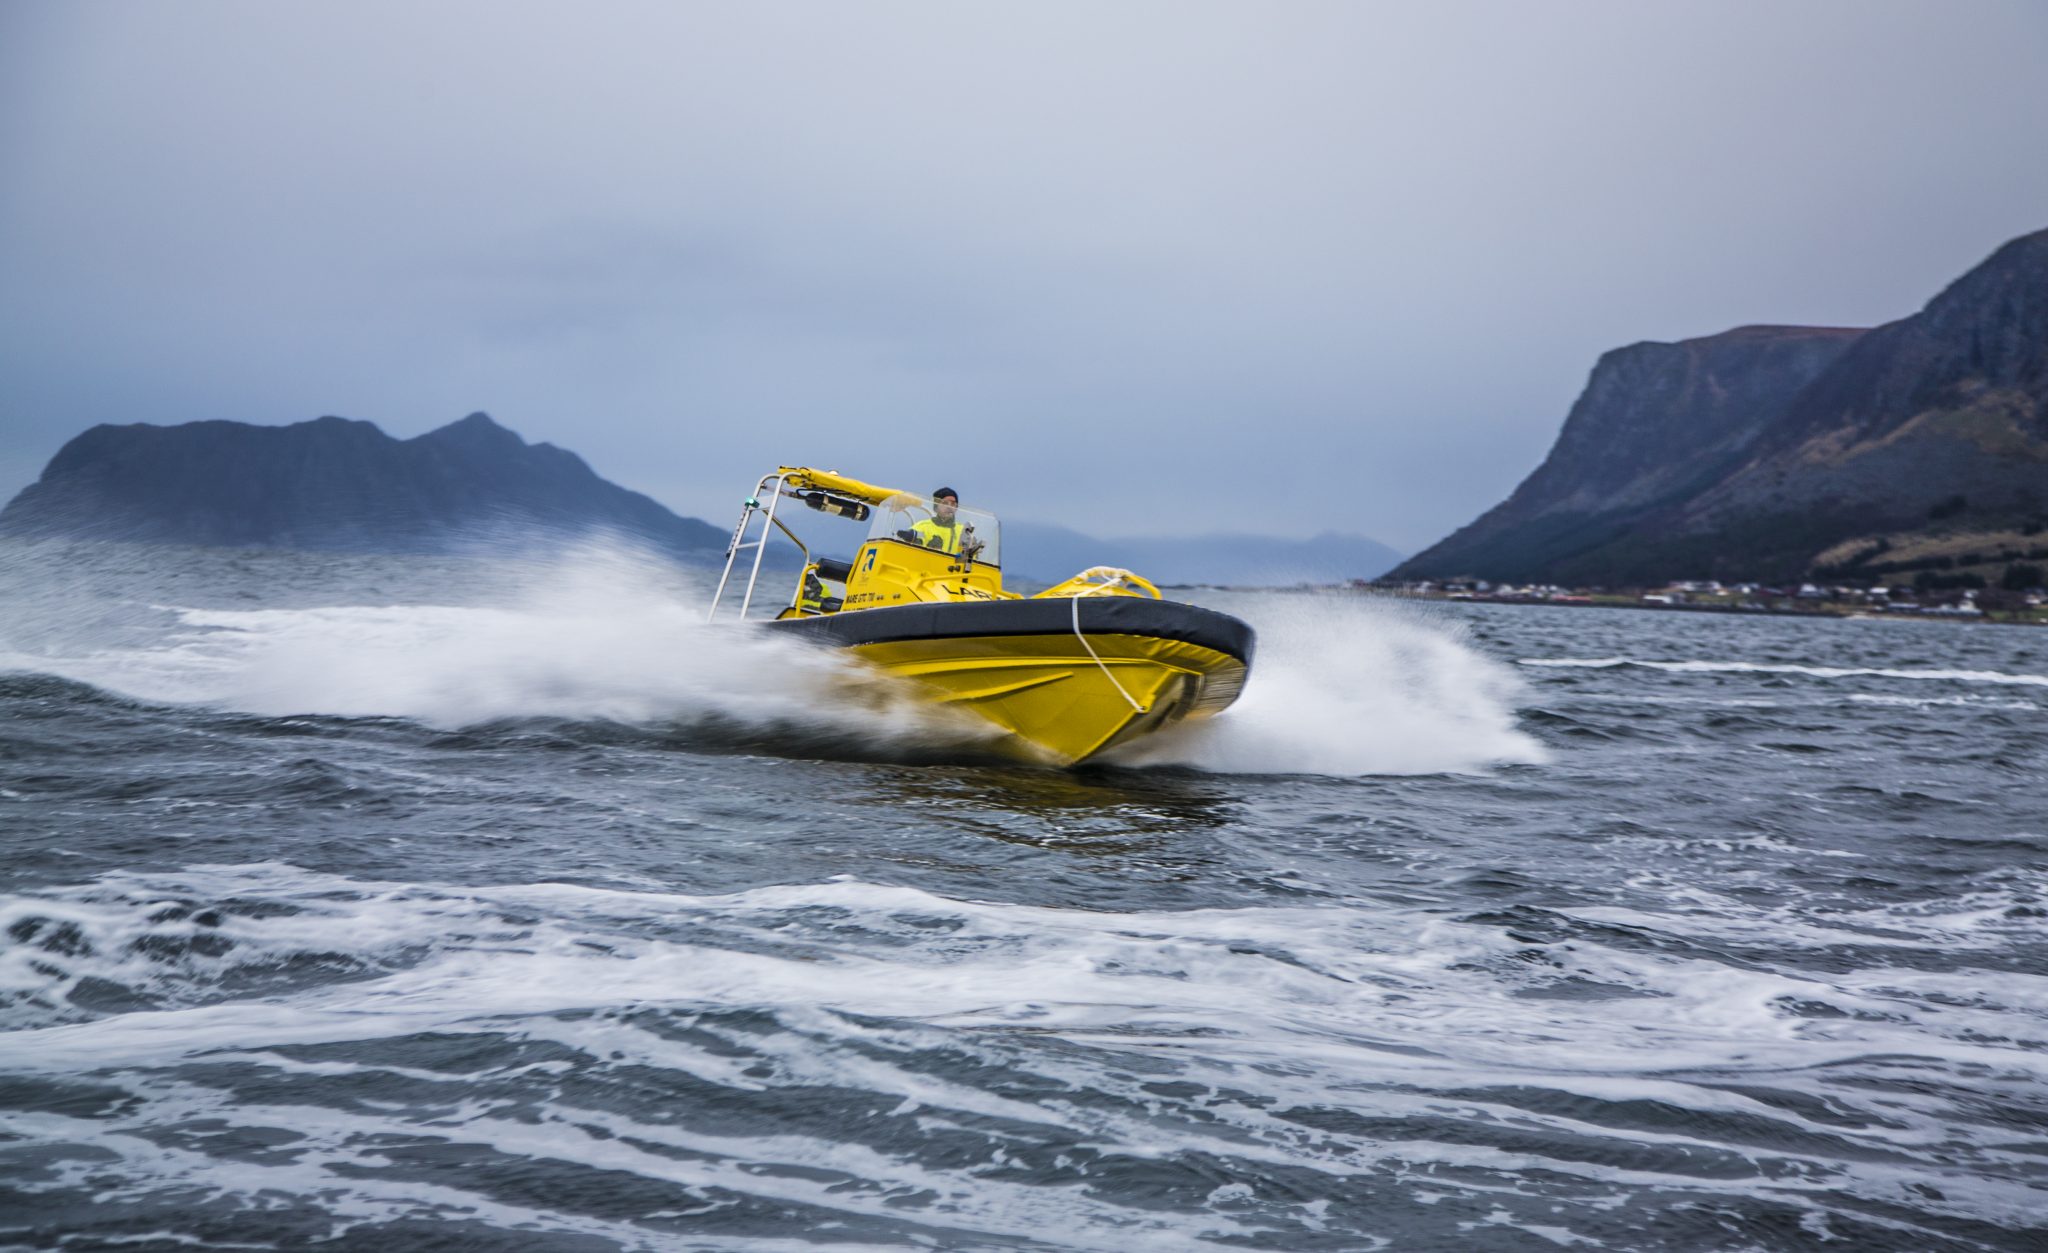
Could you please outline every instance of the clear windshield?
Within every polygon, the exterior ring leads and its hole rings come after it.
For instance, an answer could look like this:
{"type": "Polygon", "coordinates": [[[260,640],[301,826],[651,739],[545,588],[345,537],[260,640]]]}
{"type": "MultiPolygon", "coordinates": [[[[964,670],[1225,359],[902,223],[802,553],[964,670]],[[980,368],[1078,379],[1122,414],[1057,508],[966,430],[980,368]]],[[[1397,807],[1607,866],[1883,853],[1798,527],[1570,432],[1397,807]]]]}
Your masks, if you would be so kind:
{"type": "Polygon", "coordinates": [[[871,513],[869,539],[887,538],[972,557],[976,563],[1000,566],[999,523],[995,517],[985,511],[903,493],[876,506],[871,513]]]}

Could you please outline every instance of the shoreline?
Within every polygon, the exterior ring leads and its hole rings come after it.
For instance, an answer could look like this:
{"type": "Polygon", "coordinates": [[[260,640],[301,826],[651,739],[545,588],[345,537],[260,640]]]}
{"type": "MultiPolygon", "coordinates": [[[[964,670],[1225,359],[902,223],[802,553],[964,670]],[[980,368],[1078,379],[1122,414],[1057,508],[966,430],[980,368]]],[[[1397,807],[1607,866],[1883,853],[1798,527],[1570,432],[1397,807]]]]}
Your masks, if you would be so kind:
{"type": "Polygon", "coordinates": [[[1451,596],[1367,590],[1364,594],[1392,599],[1441,604],[1483,604],[1580,610],[1593,609],[1689,613],[1746,618],[1769,617],[1842,620],[1931,622],[2028,627],[2048,627],[2048,621],[1995,615],[1986,611],[1974,615],[1925,611],[1878,611],[1868,607],[1823,606],[1809,609],[1756,606],[1685,604],[1648,604],[1624,602],[1598,602],[1475,595],[1451,596]]]}

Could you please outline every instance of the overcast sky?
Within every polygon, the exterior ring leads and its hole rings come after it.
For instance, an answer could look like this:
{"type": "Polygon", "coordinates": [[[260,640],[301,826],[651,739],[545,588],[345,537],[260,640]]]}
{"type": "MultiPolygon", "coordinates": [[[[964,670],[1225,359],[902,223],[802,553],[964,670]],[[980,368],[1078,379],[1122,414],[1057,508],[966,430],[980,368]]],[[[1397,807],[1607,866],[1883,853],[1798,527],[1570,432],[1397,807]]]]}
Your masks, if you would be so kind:
{"type": "Polygon", "coordinates": [[[2048,5],[2037,3],[1044,3],[121,3],[9,0],[0,4],[0,500],[32,480],[63,441],[96,422],[364,418],[407,438],[482,408],[527,437],[577,450],[603,475],[724,526],[752,477],[778,461],[817,464],[902,487],[958,486],[971,504],[1103,534],[1352,530],[1412,552],[1495,503],[1540,460],[1598,353],[1635,340],[1687,338],[1757,321],[1866,326],[1906,315],[2009,237],[2048,226],[2048,5]]]}

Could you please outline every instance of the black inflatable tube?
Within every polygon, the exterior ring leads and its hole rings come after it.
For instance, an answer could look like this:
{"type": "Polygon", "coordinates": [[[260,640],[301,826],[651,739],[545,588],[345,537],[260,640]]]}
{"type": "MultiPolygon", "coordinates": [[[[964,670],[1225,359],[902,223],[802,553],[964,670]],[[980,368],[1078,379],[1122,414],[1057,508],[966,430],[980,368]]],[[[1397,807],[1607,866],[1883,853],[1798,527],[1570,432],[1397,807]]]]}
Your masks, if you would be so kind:
{"type": "Polygon", "coordinates": [[[1067,598],[906,604],[776,621],[774,627],[820,643],[847,646],[920,639],[1064,634],[1073,632],[1076,604],[1083,633],[1143,636],[1196,644],[1251,664],[1256,635],[1249,625],[1229,615],[1185,603],[1128,597],[1084,597],[1074,601],[1067,598]]]}

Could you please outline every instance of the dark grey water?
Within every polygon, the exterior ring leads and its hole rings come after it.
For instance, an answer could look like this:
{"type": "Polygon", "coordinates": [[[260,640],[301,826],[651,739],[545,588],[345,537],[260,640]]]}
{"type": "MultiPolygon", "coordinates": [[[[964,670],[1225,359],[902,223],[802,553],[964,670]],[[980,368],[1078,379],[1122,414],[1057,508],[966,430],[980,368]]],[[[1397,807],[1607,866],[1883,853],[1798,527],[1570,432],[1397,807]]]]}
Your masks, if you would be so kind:
{"type": "Polygon", "coordinates": [[[11,546],[0,547],[0,1127],[0,1243],[61,1248],[616,1249],[2024,1249],[2048,1241],[2048,633],[1980,625],[1759,620],[1544,608],[1441,608],[1300,596],[1211,598],[1261,627],[1259,669],[1237,710],[1143,762],[1067,775],[989,763],[971,735],[818,656],[702,629],[688,581],[613,553],[527,566],[11,546]]]}

